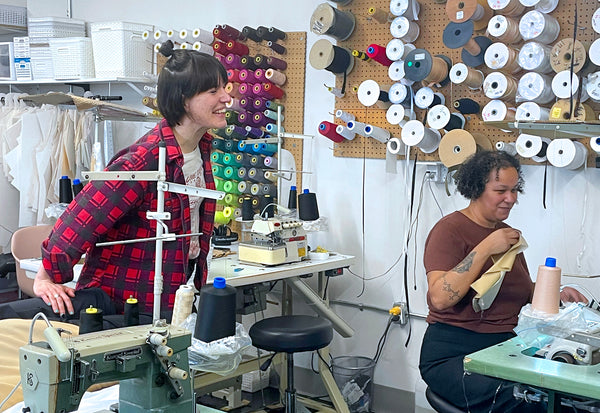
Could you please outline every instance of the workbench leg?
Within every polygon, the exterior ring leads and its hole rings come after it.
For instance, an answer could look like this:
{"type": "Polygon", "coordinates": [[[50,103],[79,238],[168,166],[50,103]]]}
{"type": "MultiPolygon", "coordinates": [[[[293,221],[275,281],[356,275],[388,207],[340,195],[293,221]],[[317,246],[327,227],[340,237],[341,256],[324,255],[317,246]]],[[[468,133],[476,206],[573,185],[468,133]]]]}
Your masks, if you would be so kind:
{"type": "Polygon", "coordinates": [[[561,399],[560,395],[558,395],[553,391],[549,391],[548,396],[548,405],[547,412],[550,413],[560,413],[561,411],[561,399]]]}
{"type": "Polygon", "coordinates": [[[321,355],[319,358],[319,373],[329,396],[335,407],[337,413],[349,413],[349,409],[336,383],[328,366],[323,361],[324,358],[329,356],[329,351],[327,347],[316,351],[321,355]]]}

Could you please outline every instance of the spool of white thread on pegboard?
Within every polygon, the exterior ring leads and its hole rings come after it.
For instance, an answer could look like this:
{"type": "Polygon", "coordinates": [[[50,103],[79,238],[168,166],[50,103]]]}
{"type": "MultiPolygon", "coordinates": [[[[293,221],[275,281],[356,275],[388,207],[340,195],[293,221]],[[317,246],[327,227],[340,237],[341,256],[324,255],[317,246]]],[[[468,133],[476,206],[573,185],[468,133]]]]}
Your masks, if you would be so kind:
{"type": "Polygon", "coordinates": [[[365,136],[373,138],[382,143],[387,143],[391,135],[389,131],[383,128],[368,124],[365,127],[365,136]]]}
{"type": "Polygon", "coordinates": [[[485,121],[515,121],[516,109],[510,108],[506,105],[506,103],[500,100],[494,99],[487,103],[482,110],[482,119],[485,121]]]}
{"type": "Polygon", "coordinates": [[[550,142],[548,138],[535,135],[525,134],[520,134],[515,142],[515,146],[518,153],[521,157],[530,158],[536,162],[539,163],[546,161],[547,157],[547,148],[550,142]]]}
{"type": "Polygon", "coordinates": [[[335,113],[335,117],[346,123],[349,121],[352,121],[356,119],[355,115],[351,113],[338,109],[335,113]]]}
{"type": "Polygon", "coordinates": [[[420,3],[415,0],[390,0],[390,13],[395,16],[403,16],[411,20],[417,20],[420,10],[420,3]]]}
{"type": "Polygon", "coordinates": [[[375,80],[367,79],[360,84],[358,89],[357,96],[360,103],[367,107],[376,105],[383,109],[387,109],[391,104],[389,100],[389,93],[388,95],[389,86],[380,86],[375,80]]]}
{"type": "Polygon", "coordinates": [[[336,133],[337,133],[342,136],[347,140],[352,140],[355,138],[356,134],[348,129],[347,126],[342,125],[338,125],[336,128],[336,133]]]}
{"type": "Polygon", "coordinates": [[[390,79],[396,82],[399,82],[403,84],[409,86],[415,82],[405,77],[404,60],[398,60],[393,62],[388,69],[388,75],[390,79]]]}
{"type": "Polygon", "coordinates": [[[518,88],[518,81],[513,77],[500,72],[492,72],[486,76],[483,85],[483,89],[485,96],[491,99],[512,100],[515,98],[518,88]]]}
{"type": "Polygon", "coordinates": [[[585,164],[587,157],[587,149],[581,142],[565,138],[560,138],[558,139],[553,139],[549,144],[547,150],[547,159],[553,166],[573,170],[578,169],[585,164]]]}
{"type": "Polygon", "coordinates": [[[497,141],[495,145],[496,150],[501,151],[503,151],[510,154],[510,155],[515,156],[517,155],[517,151],[514,142],[509,142],[497,141]]]}
{"type": "Polygon", "coordinates": [[[393,104],[388,109],[386,113],[386,120],[392,125],[398,125],[402,127],[407,123],[405,108],[399,104],[393,104]]]}
{"type": "Polygon", "coordinates": [[[435,92],[429,87],[426,86],[419,89],[415,94],[414,101],[416,106],[421,109],[426,109],[439,104],[445,104],[445,96],[439,92],[435,92]]]}
{"type": "Polygon", "coordinates": [[[600,34],[600,8],[598,8],[593,14],[591,19],[592,23],[592,27],[595,32],[599,34],[600,34]]]}
{"type": "Polygon", "coordinates": [[[410,146],[417,146],[423,153],[431,153],[438,149],[441,138],[441,133],[434,129],[426,127],[423,123],[417,120],[409,120],[402,129],[401,138],[405,145],[410,146]]]}
{"type": "Polygon", "coordinates": [[[503,43],[497,42],[490,45],[486,50],[484,56],[484,60],[487,67],[494,70],[501,70],[510,74],[514,74],[520,71],[521,69],[518,62],[518,56],[519,54],[517,50],[503,43]]]}
{"type": "Polygon", "coordinates": [[[552,80],[549,76],[534,72],[528,72],[519,79],[517,98],[528,101],[532,101],[541,104],[546,104],[554,100],[555,96],[552,90],[552,80]]]}
{"type": "Polygon", "coordinates": [[[537,73],[547,74],[553,71],[552,67],[550,63],[551,47],[534,41],[531,41],[524,44],[519,51],[518,62],[521,67],[525,70],[539,72],[537,73]]]}
{"type": "Polygon", "coordinates": [[[596,102],[600,102],[600,71],[588,74],[587,79],[586,90],[589,96],[592,100],[596,102]]]}
{"type": "Polygon", "coordinates": [[[513,44],[521,41],[522,37],[519,31],[519,22],[514,18],[498,14],[492,17],[488,23],[488,33],[499,41],[508,44],[513,44]]]}
{"type": "MultiPolygon", "coordinates": [[[[558,98],[563,99],[569,98],[577,93],[580,85],[580,78],[576,73],[572,73],[568,70],[565,70],[558,73],[553,77],[551,86],[553,92],[558,98]]],[[[589,97],[584,84],[581,95],[580,102],[585,102],[589,97]]],[[[583,81],[587,83],[587,80],[583,81]]]]}
{"type": "Polygon", "coordinates": [[[420,33],[420,29],[419,25],[415,21],[411,21],[407,18],[403,16],[399,16],[392,21],[390,25],[390,32],[393,37],[401,40],[407,43],[412,43],[418,38],[420,33]]]}
{"type": "Polygon", "coordinates": [[[351,121],[347,122],[347,126],[348,130],[356,134],[366,137],[365,130],[366,123],[352,120],[354,121],[351,121]]]}
{"type": "Polygon", "coordinates": [[[535,102],[524,102],[517,107],[515,119],[518,121],[544,121],[549,119],[550,110],[549,108],[541,107],[535,102]]]}
{"type": "Polygon", "coordinates": [[[519,24],[519,30],[522,36],[525,41],[534,40],[540,43],[547,44],[553,43],[558,38],[560,31],[560,25],[557,19],[554,17],[536,10],[531,10],[521,17],[519,24]]]}
{"type": "Polygon", "coordinates": [[[600,136],[590,137],[590,148],[595,152],[599,154],[600,154],[600,136]]]}
{"type": "Polygon", "coordinates": [[[204,43],[197,41],[192,44],[192,48],[197,51],[211,55],[211,56],[214,55],[214,49],[210,46],[204,43]]]}
{"type": "Polygon", "coordinates": [[[409,88],[405,85],[401,83],[397,82],[392,85],[389,90],[389,99],[392,104],[403,104],[409,106],[411,102],[411,96],[409,92],[409,88]]]}
{"type": "Polygon", "coordinates": [[[194,300],[194,287],[190,285],[181,285],[176,292],[174,304],[171,324],[177,326],[181,325],[185,320],[191,313],[194,300]]]}
{"type": "Polygon", "coordinates": [[[597,66],[600,66],[600,38],[597,38],[591,45],[589,49],[589,58],[591,62],[597,66]]]}
{"type": "Polygon", "coordinates": [[[560,0],[520,0],[520,3],[527,7],[533,7],[542,13],[550,13],[555,10],[560,0]]]}
{"type": "Polygon", "coordinates": [[[415,49],[416,47],[410,43],[404,43],[401,39],[395,38],[390,40],[386,46],[386,55],[391,61],[403,60],[409,52],[415,49]]]}
{"type": "Polygon", "coordinates": [[[471,68],[461,62],[460,62],[453,65],[450,70],[449,75],[451,82],[455,84],[464,84],[471,89],[475,90],[481,88],[483,84],[484,79],[484,75],[482,71],[471,68]]]}
{"type": "Polygon", "coordinates": [[[388,140],[388,141],[386,145],[386,148],[388,152],[394,155],[401,155],[406,153],[406,146],[402,140],[398,138],[394,137],[393,137],[388,140]]]}

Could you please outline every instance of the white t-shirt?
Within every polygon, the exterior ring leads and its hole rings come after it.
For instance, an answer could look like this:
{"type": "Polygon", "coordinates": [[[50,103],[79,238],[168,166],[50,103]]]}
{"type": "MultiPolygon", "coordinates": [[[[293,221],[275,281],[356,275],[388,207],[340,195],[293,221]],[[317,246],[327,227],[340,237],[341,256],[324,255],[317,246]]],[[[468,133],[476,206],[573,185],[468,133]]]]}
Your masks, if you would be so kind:
{"type": "MultiPolygon", "coordinates": [[[[184,158],[183,171],[185,177],[186,185],[201,188],[206,188],[206,185],[204,177],[202,159],[200,150],[197,146],[194,152],[182,154],[184,158]]],[[[191,220],[191,232],[195,233],[199,232],[199,212],[200,206],[204,199],[203,197],[189,195],[189,197],[191,220]]],[[[199,241],[199,237],[194,235],[191,239],[189,254],[189,259],[194,259],[198,257],[200,252],[199,241]]]]}

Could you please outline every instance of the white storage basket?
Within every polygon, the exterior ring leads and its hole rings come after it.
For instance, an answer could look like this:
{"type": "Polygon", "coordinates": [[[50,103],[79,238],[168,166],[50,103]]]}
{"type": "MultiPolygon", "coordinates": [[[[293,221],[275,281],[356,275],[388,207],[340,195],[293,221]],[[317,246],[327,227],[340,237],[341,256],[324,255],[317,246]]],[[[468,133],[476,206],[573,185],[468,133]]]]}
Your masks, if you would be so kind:
{"type": "Polygon", "coordinates": [[[95,65],[96,78],[139,77],[143,77],[145,73],[152,73],[152,46],[144,41],[142,34],[146,31],[153,32],[153,26],[143,24],[115,21],[111,22],[90,23],[89,27],[92,40],[95,65]]]}
{"type": "Polygon", "coordinates": [[[94,68],[92,46],[91,39],[86,37],[70,37],[66,38],[50,39],[50,48],[52,55],[52,60],[55,80],[78,79],[85,79],[94,78],[94,68]]]}
{"type": "Polygon", "coordinates": [[[43,17],[41,18],[30,18],[28,22],[28,35],[30,38],[30,43],[48,43],[50,39],[69,37],[86,37],[85,21],[81,20],[55,17],[43,17]]]}
{"type": "Polygon", "coordinates": [[[19,6],[14,6],[2,4],[0,7],[0,25],[11,26],[18,28],[23,28],[23,29],[27,27],[27,8],[19,6]]]}

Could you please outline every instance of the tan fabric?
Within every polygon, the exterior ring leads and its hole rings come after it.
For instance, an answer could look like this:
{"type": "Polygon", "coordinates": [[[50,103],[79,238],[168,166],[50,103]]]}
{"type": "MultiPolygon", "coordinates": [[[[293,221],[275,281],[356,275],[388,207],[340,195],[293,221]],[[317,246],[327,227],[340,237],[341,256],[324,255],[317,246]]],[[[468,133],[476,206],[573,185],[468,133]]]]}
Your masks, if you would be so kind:
{"type": "MultiPolygon", "coordinates": [[[[19,381],[20,377],[19,368],[19,348],[28,342],[31,320],[15,319],[0,320],[0,364],[1,368],[0,381],[0,402],[8,395],[19,381]]],[[[47,326],[44,320],[38,320],[35,324],[33,341],[45,341],[43,333],[47,326]]],[[[21,386],[2,408],[6,409],[23,400],[21,386]]],[[[79,326],[71,324],[58,322],[52,322],[53,327],[60,327],[71,332],[73,335],[77,335],[79,330],[79,326]]]]}

